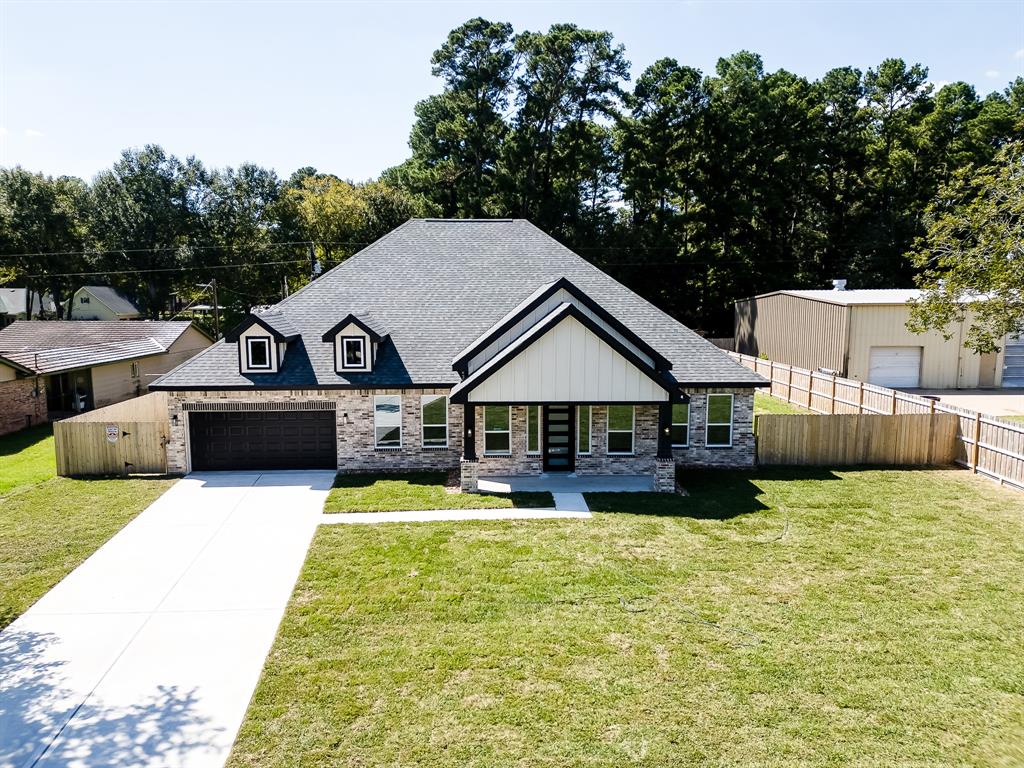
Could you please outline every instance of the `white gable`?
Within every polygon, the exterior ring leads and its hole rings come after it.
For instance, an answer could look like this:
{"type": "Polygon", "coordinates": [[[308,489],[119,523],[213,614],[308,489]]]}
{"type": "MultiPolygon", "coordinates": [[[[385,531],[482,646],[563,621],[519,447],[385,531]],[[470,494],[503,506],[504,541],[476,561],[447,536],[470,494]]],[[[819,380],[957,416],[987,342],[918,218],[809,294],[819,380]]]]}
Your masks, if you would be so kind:
{"type": "Polygon", "coordinates": [[[565,318],[470,391],[468,397],[470,402],[588,402],[598,403],[667,401],[669,396],[666,390],[575,318],[570,316],[565,318]]]}
{"type": "Polygon", "coordinates": [[[467,362],[467,373],[472,374],[506,347],[534,326],[537,322],[559,306],[566,303],[573,305],[612,336],[649,365],[653,365],[653,361],[630,341],[607,323],[566,289],[561,288],[523,317],[511,328],[493,342],[482,349],[467,362]]]}

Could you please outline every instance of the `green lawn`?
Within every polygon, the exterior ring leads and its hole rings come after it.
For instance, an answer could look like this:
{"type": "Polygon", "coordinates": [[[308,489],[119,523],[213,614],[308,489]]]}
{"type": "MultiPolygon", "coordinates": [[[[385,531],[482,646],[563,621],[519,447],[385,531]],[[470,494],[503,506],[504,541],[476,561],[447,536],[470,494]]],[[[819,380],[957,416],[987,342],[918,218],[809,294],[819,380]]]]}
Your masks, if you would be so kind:
{"type": "Polygon", "coordinates": [[[7,625],[161,494],[174,481],[162,479],[75,480],[55,477],[52,433],[48,426],[0,437],[0,628],[7,625]]]}
{"type": "Polygon", "coordinates": [[[56,476],[56,468],[52,428],[49,423],[0,437],[0,496],[21,487],[30,486],[56,476]]]}
{"type": "Polygon", "coordinates": [[[1007,415],[999,417],[999,418],[1018,423],[1024,423],[1024,415],[1007,415]]]}
{"type": "Polygon", "coordinates": [[[231,766],[687,766],[923,766],[1024,764],[1024,497],[956,471],[763,471],[687,473],[681,479],[691,496],[602,494],[587,499],[598,514],[590,521],[477,522],[355,527],[326,525],[318,531],[229,762],[231,766]]]}
{"type": "Polygon", "coordinates": [[[339,474],[326,502],[324,511],[329,513],[454,509],[509,508],[515,507],[538,508],[552,507],[554,503],[550,493],[519,492],[510,494],[472,494],[450,493],[445,490],[446,472],[409,472],[390,474],[339,474]]]}
{"type": "Polygon", "coordinates": [[[791,404],[786,401],[761,392],[755,392],[754,411],[755,415],[764,414],[806,414],[813,412],[802,407],[791,404]]]}

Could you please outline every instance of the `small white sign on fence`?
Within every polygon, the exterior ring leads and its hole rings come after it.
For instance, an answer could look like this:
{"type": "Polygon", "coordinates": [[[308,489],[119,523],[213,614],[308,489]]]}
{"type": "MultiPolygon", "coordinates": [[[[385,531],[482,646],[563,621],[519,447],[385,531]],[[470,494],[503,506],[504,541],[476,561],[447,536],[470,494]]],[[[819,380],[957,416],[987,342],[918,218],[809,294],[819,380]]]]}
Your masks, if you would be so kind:
{"type": "Polygon", "coordinates": [[[108,424],[105,429],[106,433],[106,438],[109,443],[116,443],[119,437],[120,430],[117,424],[108,424]]]}

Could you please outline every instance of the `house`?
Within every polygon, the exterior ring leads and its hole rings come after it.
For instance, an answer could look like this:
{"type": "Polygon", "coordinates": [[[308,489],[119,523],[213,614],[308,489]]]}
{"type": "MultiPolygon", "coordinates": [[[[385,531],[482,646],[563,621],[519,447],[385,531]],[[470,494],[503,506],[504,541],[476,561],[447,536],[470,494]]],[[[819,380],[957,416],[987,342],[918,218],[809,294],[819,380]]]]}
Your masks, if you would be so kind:
{"type": "Polygon", "coordinates": [[[5,326],[17,320],[22,320],[55,316],[56,307],[51,296],[47,294],[41,296],[38,292],[30,291],[26,288],[16,288],[0,288],[0,328],[5,326]],[[29,306],[31,298],[31,318],[29,318],[29,306]]]}
{"type": "Polygon", "coordinates": [[[129,320],[141,318],[141,312],[127,297],[113,288],[106,286],[85,286],[78,289],[71,298],[68,316],[73,320],[129,320]]]}
{"type": "Polygon", "coordinates": [[[735,304],[735,327],[736,351],[810,369],[823,369],[848,378],[898,389],[929,388],[1024,387],[1024,341],[1008,338],[999,352],[979,355],[962,346],[972,317],[952,326],[949,341],[938,330],[916,335],[905,326],[910,316],[908,303],[922,294],[915,289],[845,290],[845,281],[836,281],[836,290],[785,290],[762,294],[735,304]]]}
{"type": "Polygon", "coordinates": [[[187,321],[82,321],[17,321],[0,330],[0,434],[67,414],[104,406],[143,394],[151,381],[209,346],[213,340],[187,321]]]}
{"type": "Polygon", "coordinates": [[[746,466],[754,462],[752,423],[753,393],[764,380],[524,220],[414,220],[407,222],[280,303],[249,316],[219,342],[156,381],[150,389],[167,391],[171,423],[167,465],[172,472],[250,468],[335,468],[342,471],[365,471],[461,468],[462,488],[475,491],[479,477],[552,473],[657,475],[659,489],[674,488],[674,464],[746,466]]]}

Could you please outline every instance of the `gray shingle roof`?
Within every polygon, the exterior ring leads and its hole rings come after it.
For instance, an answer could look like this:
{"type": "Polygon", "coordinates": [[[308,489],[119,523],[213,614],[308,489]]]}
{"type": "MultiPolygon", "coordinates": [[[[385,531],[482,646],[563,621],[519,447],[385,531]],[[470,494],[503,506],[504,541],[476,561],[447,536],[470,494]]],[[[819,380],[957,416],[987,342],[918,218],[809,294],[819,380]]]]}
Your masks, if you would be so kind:
{"type": "Polygon", "coordinates": [[[564,276],[672,362],[671,376],[683,385],[763,385],[764,380],[525,220],[418,220],[407,222],[280,303],[273,310],[287,316],[302,336],[291,344],[278,374],[239,374],[236,345],[219,342],[156,381],[152,386],[165,389],[214,387],[227,388],[271,387],[453,385],[460,379],[451,366],[454,357],[538,289],[564,276]],[[388,332],[372,373],[335,373],[332,345],[321,340],[322,335],[350,312],[371,312],[376,323],[388,332]]]}
{"type": "Polygon", "coordinates": [[[113,312],[119,315],[136,315],[140,314],[139,309],[125,296],[113,288],[106,286],[85,286],[82,290],[87,290],[113,312]]]}
{"type": "Polygon", "coordinates": [[[18,321],[0,330],[0,355],[38,373],[53,373],[164,353],[192,324],[188,321],[35,321],[18,321]]]}

